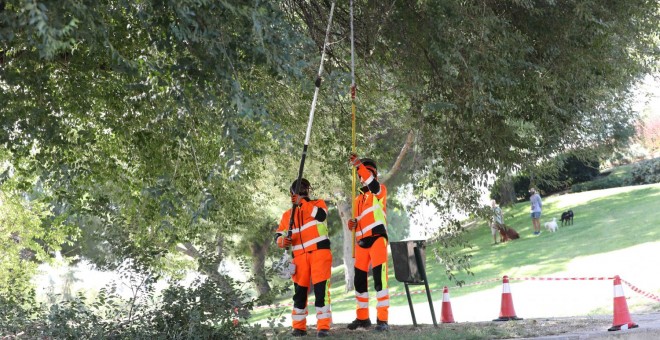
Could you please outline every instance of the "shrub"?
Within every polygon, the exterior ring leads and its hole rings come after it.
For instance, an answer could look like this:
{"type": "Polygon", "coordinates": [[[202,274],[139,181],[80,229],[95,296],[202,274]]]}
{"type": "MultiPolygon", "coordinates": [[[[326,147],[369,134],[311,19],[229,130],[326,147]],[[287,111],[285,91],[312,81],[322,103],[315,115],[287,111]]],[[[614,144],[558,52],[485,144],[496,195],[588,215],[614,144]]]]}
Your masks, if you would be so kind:
{"type": "Polygon", "coordinates": [[[632,185],[647,184],[660,183],[660,158],[657,158],[649,160],[641,161],[634,164],[631,170],[629,182],[626,184],[632,185]]]}
{"type": "MultiPolygon", "coordinates": [[[[546,195],[554,193],[570,188],[571,184],[589,181],[595,178],[599,173],[599,161],[596,159],[589,159],[583,160],[574,155],[567,155],[563,161],[563,166],[552,180],[547,179],[538,183],[537,188],[546,195]]],[[[500,202],[507,202],[508,190],[507,186],[513,186],[513,193],[517,199],[528,197],[528,192],[530,185],[530,177],[526,174],[521,174],[515,176],[510,179],[498,179],[492,187],[490,197],[500,202]]]]}
{"type": "Polygon", "coordinates": [[[132,273],[130,287],[133,293],[129,301],[119,296],[114,285],[103,289],[95,299],[90,301],[80,294],[70,300],[56,303],[47,308],[44,304],[36,305],[33,295],[25,297],[30,301],[16,305],[17,300],[0,293],[0,334],[11,336],[18,335],[28,338],[81,339],[100,339],[104,338],[125,339],[217,339],[266,338],[259,326],[252,326],[245,322],[253,305],[253,301],[247,294],[230,276],[219,275],[214,279],[209,278],[197,279],[188,287],[173,283],[156,297],[155,276],[143,273],[132,273]]]}
{"type": "Polygon", "coordinates": [[[627,186],[624,179],[612,176],[601,178],[593,181],[575,184],[571,188],[571,192],[581,192],[586,191],[603,189],[627,186]]]}

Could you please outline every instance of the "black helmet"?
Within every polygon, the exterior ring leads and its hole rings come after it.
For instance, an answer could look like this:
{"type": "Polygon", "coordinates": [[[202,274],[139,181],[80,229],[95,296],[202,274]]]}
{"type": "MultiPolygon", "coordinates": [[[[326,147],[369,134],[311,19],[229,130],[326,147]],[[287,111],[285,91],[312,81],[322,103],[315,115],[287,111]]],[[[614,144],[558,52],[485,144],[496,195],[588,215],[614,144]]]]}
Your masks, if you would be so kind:
{"type": "MultiPolygon", "coordinates": [[[[300,183],[300,185],[297,193],[302,196],[309,196],[309,191],[311,187],[311,185],[309,181],[304,178],[301,178],[300,183]]],[[[290,193],[293,194],[295,193],[298,182],[298,180],[295,180],[291,185],[290,189],[290,193]]]]}
{"type": "Polygon", "coordinates": [[[377,166],[375,161],[371,159],[367,158],[363,158],[360,160],[363,165],[367,167],[371,167],[376,170],[377,170],[377,166]]]}

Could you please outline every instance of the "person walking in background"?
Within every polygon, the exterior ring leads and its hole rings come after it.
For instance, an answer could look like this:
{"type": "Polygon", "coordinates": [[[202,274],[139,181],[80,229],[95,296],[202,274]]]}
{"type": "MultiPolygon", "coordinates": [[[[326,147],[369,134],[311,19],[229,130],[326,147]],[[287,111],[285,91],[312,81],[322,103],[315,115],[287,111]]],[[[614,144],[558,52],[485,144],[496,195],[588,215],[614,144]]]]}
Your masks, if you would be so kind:
{"type": "Polygon", "coordinates": [[[376,331],[389,331],[388,312],[390,303],[388,285],[387,248],[388,240],[386,218],[387,188],[378,181],[378,173],[376,161],[366,158],[359,159],[356,154],[350,154],[350,164],[357,168],[357,173],[363,186],[360,190],[360,194],[354,199],[357,209],[356,216],[348,221],[347,229],[356,231],[355,265],[355,274],[354,281],[356,301],[356,319],[348,325],[348,329],[353,330],[360,328],[369,328],[371,324],[369,313],[368,272],[371,267],[374,286],[376,291],[377,305],[376,331]]]}
{"type": "Polygon", "coordinates": [[[497,244],[497,236],[500,229],[504,227],[503,220],[503,216],[501,208],[497,204],[496,200],[491,200],[491,205],[493,212],[492,221],[490,226],[493,239],[493,244],[497,244]]]}
{"type": "Polygon", "coordinates": [[[295,272],[292,277],[294,284],[294,290],[292,314],[292,337],[307,336],[306,318],[308,314],[307,302],[308,292],[313,290],[315,297],[315,306],[317,317],[317,337],[327,337],[332,323],[330,300],[330,285],[332,257],[326,221],[327,217],[327,206],[323,199],[312,200],[309,196],[311,188],[309,180],[302,178],[298,186],[298,179],[290,186],[291,201],[295,207],[286,211],[282,216],[275,238],[278,246],[283,249],[291,246],[293,255],[293,262],[296,267],[295,272]],[[291,214],[294,214],[294,222],[290,239],[288,236],[291,214]]]}
{"type": "Polygon", "coordinates": [[[531,216],[533,225],[534,235],[540,235],[541,232],[540,219],[542,208],[542,203],[541,198],[536,189],[532,187],[529,191],[531,195],[530,197],[531,211],[531,216]]]}

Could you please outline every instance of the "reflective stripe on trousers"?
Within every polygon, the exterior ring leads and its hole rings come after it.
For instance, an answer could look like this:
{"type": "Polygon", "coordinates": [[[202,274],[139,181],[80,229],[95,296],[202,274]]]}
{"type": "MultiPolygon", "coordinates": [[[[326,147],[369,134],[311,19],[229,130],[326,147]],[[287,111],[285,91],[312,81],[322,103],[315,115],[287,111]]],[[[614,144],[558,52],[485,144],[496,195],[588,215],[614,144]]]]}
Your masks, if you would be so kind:
{"type": "Polygon", "coordinates": [[[301,330],[306,331],[306,318],[308,314],[308,310],[307,308],[303,309],[295,308],[295,306],[292,310],[292,325],[294,329],[298,329],[301,330]]]}
{"type": "Polygon", "coordinates": [[[316,307],[317,315],[317,330],[329,330],[332,322],[332,314],[330,305],[325,305],[327,306],[320,307],[316,307]]]}
{"type": "Polygon", "coordinates": [[[369,297],[368,292],[361,293],[355,292],[357,306],[356,307],[356,315],[358,319],[363,320],[368,319],[369,317],[369,297]]]}

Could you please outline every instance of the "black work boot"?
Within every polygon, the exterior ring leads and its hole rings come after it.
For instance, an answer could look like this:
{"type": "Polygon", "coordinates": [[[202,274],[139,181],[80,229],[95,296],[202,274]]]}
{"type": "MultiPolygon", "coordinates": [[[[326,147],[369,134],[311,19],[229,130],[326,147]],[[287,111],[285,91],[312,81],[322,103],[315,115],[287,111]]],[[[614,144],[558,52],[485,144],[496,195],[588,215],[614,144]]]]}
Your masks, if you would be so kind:
{"type": "Polygon", "coordinates": [[[327,337],[330,336],[329,331],[327,330],[319,330],[317,333],[317,337],[319,338],[323,337],[327,337]]]}
{"type": "Polygon", "coordinates": [[[294,328],[291,334],[294,337],[299,337],[306,336],[307,334],[307,332],[303,330],[297,329],[294,328]]]}
{"type": "Polygon", "coordinates": [[[389,331],[389,326],[387,322],[385,321],[383,321],[377,320],[377,324],[375,328],[375,330],[380,332],[383,331],[389,331]]]}
{"type": "Polygon", "coordinates": [[[361,319],[356,319],[350,323],[347,327],[350,330],[354,330],[361,327],[362,328],[368,328],[371,326],[371,322],[370,319],[360,320],[361,319]]]}

